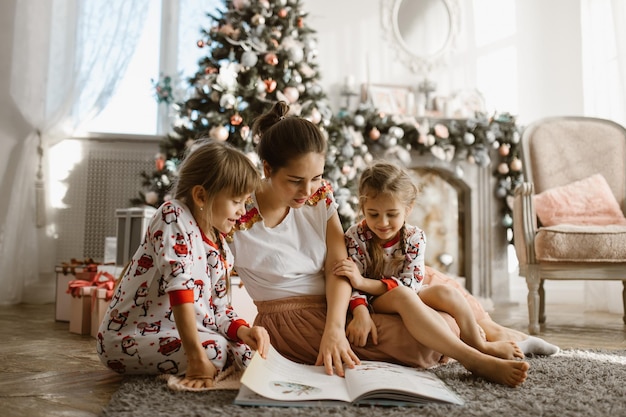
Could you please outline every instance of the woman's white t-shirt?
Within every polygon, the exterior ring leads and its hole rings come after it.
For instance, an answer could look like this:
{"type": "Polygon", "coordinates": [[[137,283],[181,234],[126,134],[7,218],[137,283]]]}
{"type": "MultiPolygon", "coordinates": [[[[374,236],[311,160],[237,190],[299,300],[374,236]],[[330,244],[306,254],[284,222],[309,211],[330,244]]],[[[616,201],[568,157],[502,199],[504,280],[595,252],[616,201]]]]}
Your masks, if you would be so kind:
{"type": "Polygon", "coordinates": [[[259,210],[256,195],[252,195],[246,206],[246,213],[240,220],[229,240],[229,245],[234,255],[234,268],[252,299],[256,301],[266,301],[296,296],[313,295],[325,295],[324,265],[327,251],[326,242],[327,222],[338,209],[329,184],[324,184],[307,202],[303,207],[295,209],[291,208],[281,223],[272,228],[266,227],[259,210]]]}

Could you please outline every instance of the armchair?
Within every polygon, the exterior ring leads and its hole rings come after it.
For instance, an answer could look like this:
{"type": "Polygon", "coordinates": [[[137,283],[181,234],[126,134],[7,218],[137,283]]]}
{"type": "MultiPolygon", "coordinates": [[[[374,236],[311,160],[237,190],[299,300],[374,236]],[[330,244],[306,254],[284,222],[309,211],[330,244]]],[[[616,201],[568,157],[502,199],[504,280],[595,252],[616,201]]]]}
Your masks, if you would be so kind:
{"type": "Polygon", "coordinates": [[[528,289],[529,334],[537,334],[546,319],[544,280],[623,280],[624,323],[626,323],[626,206],[626,129],[611,121],[597,118],[569,116],[545,118],[532,123],[523,132],[521,139],[521,157],[523,164],[524,182],[515,189],[513,208],[513,226],[515,250],[519,261],[520,275],[526,278],[528,289]]]}

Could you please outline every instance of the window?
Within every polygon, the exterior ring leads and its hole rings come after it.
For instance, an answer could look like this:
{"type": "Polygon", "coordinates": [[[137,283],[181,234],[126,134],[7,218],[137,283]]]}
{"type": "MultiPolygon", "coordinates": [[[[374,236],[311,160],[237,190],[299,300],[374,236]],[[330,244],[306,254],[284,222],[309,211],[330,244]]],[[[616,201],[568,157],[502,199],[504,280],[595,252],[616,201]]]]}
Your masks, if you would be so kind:
{"type": "Polygon", "coordinates": [[[624,93],[626,89],[626,44],[621,31],[626,21],[626,7],[620,2],[605,0],[586,0],[581,3],[582,10],[581,15],[583,54],[583,75],[584,111],[586,115],[611,119],[622,124],[626,124],[626,101],[624,93]]]}
{"type": "Polygon", "coordinates": [[[150,10],[138,46],[125,74],[116,91],[104,109],[92,120],[83,126],[82,130],[89,132],[144,135],[166,134],[169,123],[166,103],[159,104],[155,98],[153,82],[158,80],[161,75],[172,76],[174,87],[179,97],[186,86],[186,79],[197,71],[197,61],[207,51],[197,47],[197,40],[201,37],[200,28],[206,28],[212,23],[207,14],[222,5],[221,0],[163,0],[150,2],[150,10]]]}
{"type": "Polygon", "coordinates": [[[488,100],[486,104],[490,111],[507,112],[514,114],[518,113],[517,56],[517,48],[515,44],[516,26],[516,12],[514,0],[473,0],[473,13],[476,66],[476,87],[488,100]]]}

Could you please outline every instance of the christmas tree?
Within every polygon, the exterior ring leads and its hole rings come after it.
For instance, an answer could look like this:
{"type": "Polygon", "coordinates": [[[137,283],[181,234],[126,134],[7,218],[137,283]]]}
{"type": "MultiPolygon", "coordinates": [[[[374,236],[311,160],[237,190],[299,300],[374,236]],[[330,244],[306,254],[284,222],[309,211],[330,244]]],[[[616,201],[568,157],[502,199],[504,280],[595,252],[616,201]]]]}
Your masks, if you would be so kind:
{"type": "Polygon", "coordinates": [[[314,31],[306,23],[307,14],[303,11],[300,0],[225,0],[222,8],[214,13],[208,13],[211,23],[209,29],[203,29],[195,47],[203,48],[207,55],[198,61],[199,69],[189,80],[189,96],[180,103],[169,103],[172,96],[171,77],[165,76],[155,84],[157,98],[172,105],[175,110],[171,132],[162,140],[154,171],[142,173],[144,190],[131,202],[136,205],[146,204],[157,207],[170,197],[169,192],[179,163],[188,147],[198,138],[207,137],[228,142],[255,159],[255,140],[251,134],[251,125],[255,118],[267,110],[277,101],[286,101],[290,106],[290,113],[303,117],[318,125],[328,139],[328,153],[324,177],[333,185],[344,227],[354,222],[356,202],[354,195],[356,178],[370,156],[360,133],[348,126],[346,120],[334,115],[326,95],[319,82],[320,76],[317,67],[317,42],[314,31]]]}

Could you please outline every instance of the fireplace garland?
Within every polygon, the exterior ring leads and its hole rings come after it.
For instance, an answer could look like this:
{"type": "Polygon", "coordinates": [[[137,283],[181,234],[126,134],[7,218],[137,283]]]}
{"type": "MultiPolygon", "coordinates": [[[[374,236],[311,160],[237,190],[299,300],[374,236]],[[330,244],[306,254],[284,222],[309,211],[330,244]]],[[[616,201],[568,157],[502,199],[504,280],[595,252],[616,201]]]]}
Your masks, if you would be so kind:
{"type": "Polygon", "coordinates": [[[493,175],[496,179],[495,196],[502,201],[500,212],[503,226],[507,232],[507,240],[512,243],[512,203],[514,188],[523,181],[519,145],[521,128],[516,122],[515,117],[507,113],[500,113],[489,115],[481,113],[466,119],[429,118],[417,119],[388,115],[367,107],[361,107],[352,114],[342,109],[338,116],[342,127],[352,135],[355,143],[363,143],[374,154],[393,154],[400,160],[410,159],[410,152],[415,151],[422,155],[429,153],[444,161],[461,160],[484,167],[491,167],[493,175]]]}

